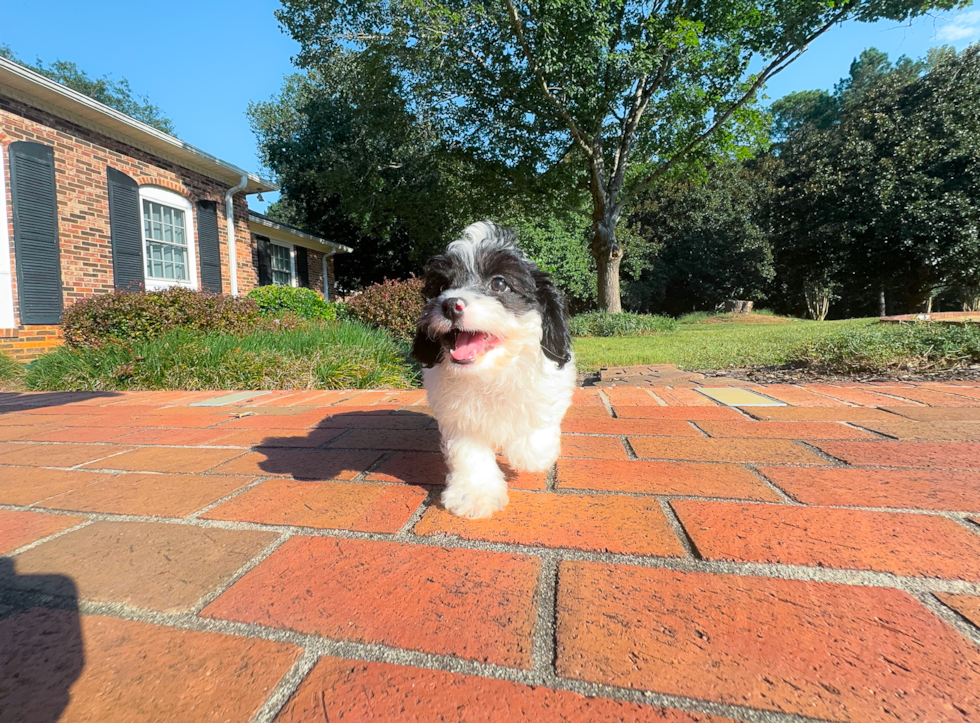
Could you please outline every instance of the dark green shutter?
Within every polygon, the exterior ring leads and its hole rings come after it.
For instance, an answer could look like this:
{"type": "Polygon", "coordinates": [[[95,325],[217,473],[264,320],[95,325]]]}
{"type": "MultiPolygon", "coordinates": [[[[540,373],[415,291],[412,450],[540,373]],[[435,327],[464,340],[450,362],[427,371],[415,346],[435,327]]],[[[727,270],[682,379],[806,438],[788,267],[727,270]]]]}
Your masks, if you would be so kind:
{"type": "Polygon", "coordinates": [[[111,242],[113,265],[114,285],[116,289],[128,291],[138,291],[144,286],[144,278],[140,203],[139,194],[139,187],[136,181],[127,175],[111,167],[107,167],[107,178],[111,242]]]}
{"type": "Polygon", "coordinates": [[[216,202],[212,201],[199,201],[197,205],[198,247],[200,262],[201,288],[205,290],[217,293],[222,293],[222,280],[216,202]]]}
{"type": "Polygon", "coordinates": [[[20,322],[25,325],[60,323],[63,305],[53,147],[31,142],[15,142],[9,145],[11,189],[20,322]]]}
{"type": "Polygon", "coordinates": [[[308,253],[306,248],[297,246],[295,247],[296,271],[299,282],[299,286],[307,288],[309,287],[308,253]]]}
{"type": "Polygon", "coordinates": [[[272,285],[270,239],[263,236],[256,236],[257,254],[257,258],[258,286],[272,285]]]}

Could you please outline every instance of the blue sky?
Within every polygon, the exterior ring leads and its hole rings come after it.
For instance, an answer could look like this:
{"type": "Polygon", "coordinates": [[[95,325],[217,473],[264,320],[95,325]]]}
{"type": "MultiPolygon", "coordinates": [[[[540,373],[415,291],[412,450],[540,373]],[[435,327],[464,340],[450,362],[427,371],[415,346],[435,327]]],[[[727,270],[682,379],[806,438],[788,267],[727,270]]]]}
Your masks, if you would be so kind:
{"type": "MultiPolygon", "coordinates": [[[[291,60],[299,46],[280,30],[273,13],[279,6],[278,0],[170,0],[166,4],[52,0],[4,0],[0,40],[24,60],[71,60],[92,76],[110,75],[127,78],[136,92],[147,96],[174,121],[179,137],[207,152],[251,171],[260,171],[255,142],[245,114],[249,101],[266,99],[278,91],[283,76],[293,71],[291,60]]],[[[906,27],[890,21],[867,25],[853,23],[835,28],[814,43],[804,56],[774,79],[766,93],[773,100],[795,90],[830,88],[847,73],[851,62],[865,47],[876,46],[894,58],[903,54],[919,58],[932,46],[948,44],[961,48],[980,39],[980,10],[968,10],[922,17],[906,27]]],[[[276,195],[267,193],[264,204],[250,196],[250,205],[261,211],[276,195]]]]}

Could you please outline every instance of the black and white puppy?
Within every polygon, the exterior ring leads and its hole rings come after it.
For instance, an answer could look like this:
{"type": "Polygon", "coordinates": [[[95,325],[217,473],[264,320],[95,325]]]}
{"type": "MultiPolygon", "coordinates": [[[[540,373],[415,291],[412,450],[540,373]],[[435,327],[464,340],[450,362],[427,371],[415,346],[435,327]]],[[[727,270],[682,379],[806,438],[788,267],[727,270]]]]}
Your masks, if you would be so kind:
{"type": "Polygon", "coordinates": [[[501,450],[508,463],[516,470],[543,471],[550,469],[560,454],[560,423],[571,402],[576,379],[564,300],[549,279],[517,246],[515,233],[494,224],[483,222],[470,225],[443,253],[429,260],[425,273],[425,304],[411,354],[422,364],[429,405],[437,419],[449,472],[441,503],[456,515],[483,519],[504,508],[508,500],[505,476],[497,464],[494,452],[501,450]]]}

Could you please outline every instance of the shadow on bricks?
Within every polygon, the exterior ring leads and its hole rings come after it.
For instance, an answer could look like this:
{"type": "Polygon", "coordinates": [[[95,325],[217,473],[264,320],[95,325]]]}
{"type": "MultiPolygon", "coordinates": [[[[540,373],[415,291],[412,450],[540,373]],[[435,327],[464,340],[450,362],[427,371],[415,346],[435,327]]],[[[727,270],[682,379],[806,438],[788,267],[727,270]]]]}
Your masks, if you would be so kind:
{"type": "Polygon", "coordinates": [[[123,395],[116,392],[48,392],[38,393],[0,392],[0,414],[78,403],[98,399],[118,397],[123,395]]]}
{"type": "Polygon", "coordinates": [[[69,690],[82,672],[85,661],[75,582],[65,575],[17,575],[12,558],[0,557],[0,591],[46,589],[58,594],[56,608],[33,607],[15,602],[10,608],[0,601],[0,723],[56,723],[69,703],[69,690]]]}
{"type": "Polygon", "coordinates": [[[410,411],[381,409],[326,414],[320,422],[294,436],[272,436],[264,438],[253,450],[266,458],[256,461],[257,468],[266,474],[287,476],[297,480],[350,480],[382,463],[411,458],[410,471],[399,481],[425,485],[442,484],[446,471],[440,448],[440,437],[434,418],[427,414],[410,411]]]}

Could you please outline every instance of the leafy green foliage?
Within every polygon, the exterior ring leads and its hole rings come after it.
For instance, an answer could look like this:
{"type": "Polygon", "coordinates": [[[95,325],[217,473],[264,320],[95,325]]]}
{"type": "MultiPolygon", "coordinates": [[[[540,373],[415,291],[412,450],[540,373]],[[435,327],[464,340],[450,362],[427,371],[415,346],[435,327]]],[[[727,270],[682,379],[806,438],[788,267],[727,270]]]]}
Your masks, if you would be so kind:
{"type": "Polygon", "coordinates": [[[255,301],[261,314],[265,316],[281,317],[290,314],[309,320],[332,320],[337,318],[337,309],[334,305],[324,300],[320,294],[309,288],[278,285],[270,285],[253,288],[246,296],[255,301]]]}
{"type": "Polygon", "coordinates": [[[908,19],[936,8],[962,7],[963,0],[857,0],[845,3],[812,0],[718,3],[647,3],[631,0],[506,0],[502,2],[447,0],[284,0],[277,17],[301,47],[298,62],[312,71],[331,68],[337,54],[352,53],[376,72],[361,79],[366,88],[396,77],[407,107],[453,149],[480,160],[516,186],[549,195],[587,212],[592,221],[589,249],[596,263],[599,305],[610,311],[620,311],[619,271],[624,251],[616,233],[620,218],[637,194],[670,176],[725,154],[742,157],[764,131],[764,115],[754,103],[757,90],[826,30],[846,20],[908,19]]]}
{"type": "Polygon", "coordinates": [[[584,310],[594,305],[595,262],[587,250],[588,220],[576,214],[543,210],[530,213],[524,213],[514,218],[504,218],[501,223],[517,230],[519,244],[529,258],[550,274],[554,283],[562,292],[572,311],[584,310]]]}
{"type": "Polygon", "coordinates": [[[482,192],[491,178],[481,169],[482,184],[469,183],[477,171],[458,151],[448,147],[430,123],[410,108],[403,97],[403,84],[381,60],[339,51],[308,72],[287,77],[278,97],[249,105],[249,119],[256,134],[263,163],[276,175],[285,199],[269,210],[271,215],[326,239],[357,248],[357,255],[335,257],[337,280],[342,289],[351,290],[393,276],[406,276],[421,269],[426,259],[445,245],[447,238],[487,212],[488,204],[482,192]]]}
{"type": "Polygon", "coordinates": [[[669,179],[644,195],[642,206],[629,219],[656,252],[638,280],[626,284],[626,303],[630,309],[678,315],[689,311],[714,309],[728,299],[763,300],[774,273],[771,249],[766,231],[763,204],[769,193],[771,164],[764,161],[750,164],[727,161],[709,169],[705,175],[669,179]]]}
{"type": "Polygon", "coordinates": [[[363,323],[389,331],[397,338],[405,340],[411,339],[415,336],[417,322],[423,311],[424,301],[422,292],[424,285],[422,278],[413,277],[406,280],[385,280],[364,289],[348,301],[347,313],[354,319],[363,323]]]}
{"type": "Polygon", "coordinates": [[[259,331],[245,335],[217,333],[198,334],[185,329],[172,329],[156,339],[135,341],[130,344],[110,344],[97,348],[61,348],[34,361],[29,368],[26,385],[33,390],[140,390],[163,389],[195,390],[208,389],[332,389],[418,386],[417,370],[406,360],[406,349],[383,332],[355,323],[315,322],[296,329],[281,331],[259,331]]]}
{"type": "Polygon", "coordinates": [[[665,333],[676,330],[678,323],[675,319],[669,317],[634,314],[630,313],[611,314],[604,311],[593,311],[574,316],[569,321],[569,327],[573,337],[631,337],[665,333]]]}
{"type": "Polygon", "coordinates": [[[75,348],[89,347],[95,348],[111,343],[128,343],[153,339],[177,328],[200,332],[216,331],[242,333],[252,330],[260,323],[259,307],[253,299],[238,298],[173,286],[168,290],[144,293],[114,292],[90,297],[76,302],[65,311],[62,324],[66,345],[75,348]]]}
{"type": "Polygon", "coordinates": [[[882,372],[898,370],[920,372],[956,368],[980,362],[980,324],[913,323],[909,324],[879,324],[857,328],[845,329],[830,337],[812,341],[804,345],[790,356],[789,362],[795,366],[806,367],[825,374],[850,374],[860,372],[882,372]]]}
{"type": "MultiPolygon", "coordinates": [[[[920,311],[941,288],[956,288],[965,304],[975,299],[980,264],[980,139],[975,131],[980,108],[980,46],[972,46],[959,54],[948,48],[933,51],[923,63],[901,58],[893,66],[881,52],[868,50],[852,66],[850,77],[837,86],[831,113],[824,105],[800,105],[790,112],[788,99],[781,111],[787,120],[785,138],[776,148],[781,169],[770,213],[776,267],[784,299],[806,291],[808,306],[817,296],[825,303],[839,297],[838,314],[877,313],[879,293],[886,294],[891,313],[920,311]]],[[[791,301],[784,308],[795,310],[791,301]]]]}
{"type": "Polygon", "coordinates": [[[165,116],[159,107],[151,103],[145,95],[136,95],[126,79],[114,80],[108,75],[98,78],[91,78],[87,73],[72,62],[58,60],[46,65],[39,58],[33,65],[17,58],[8,46],[0,44],[0,56],[29,68],[63,85],[90,97],[131,117],[171,135],[175,135],[173,122],[165,116]]]}

